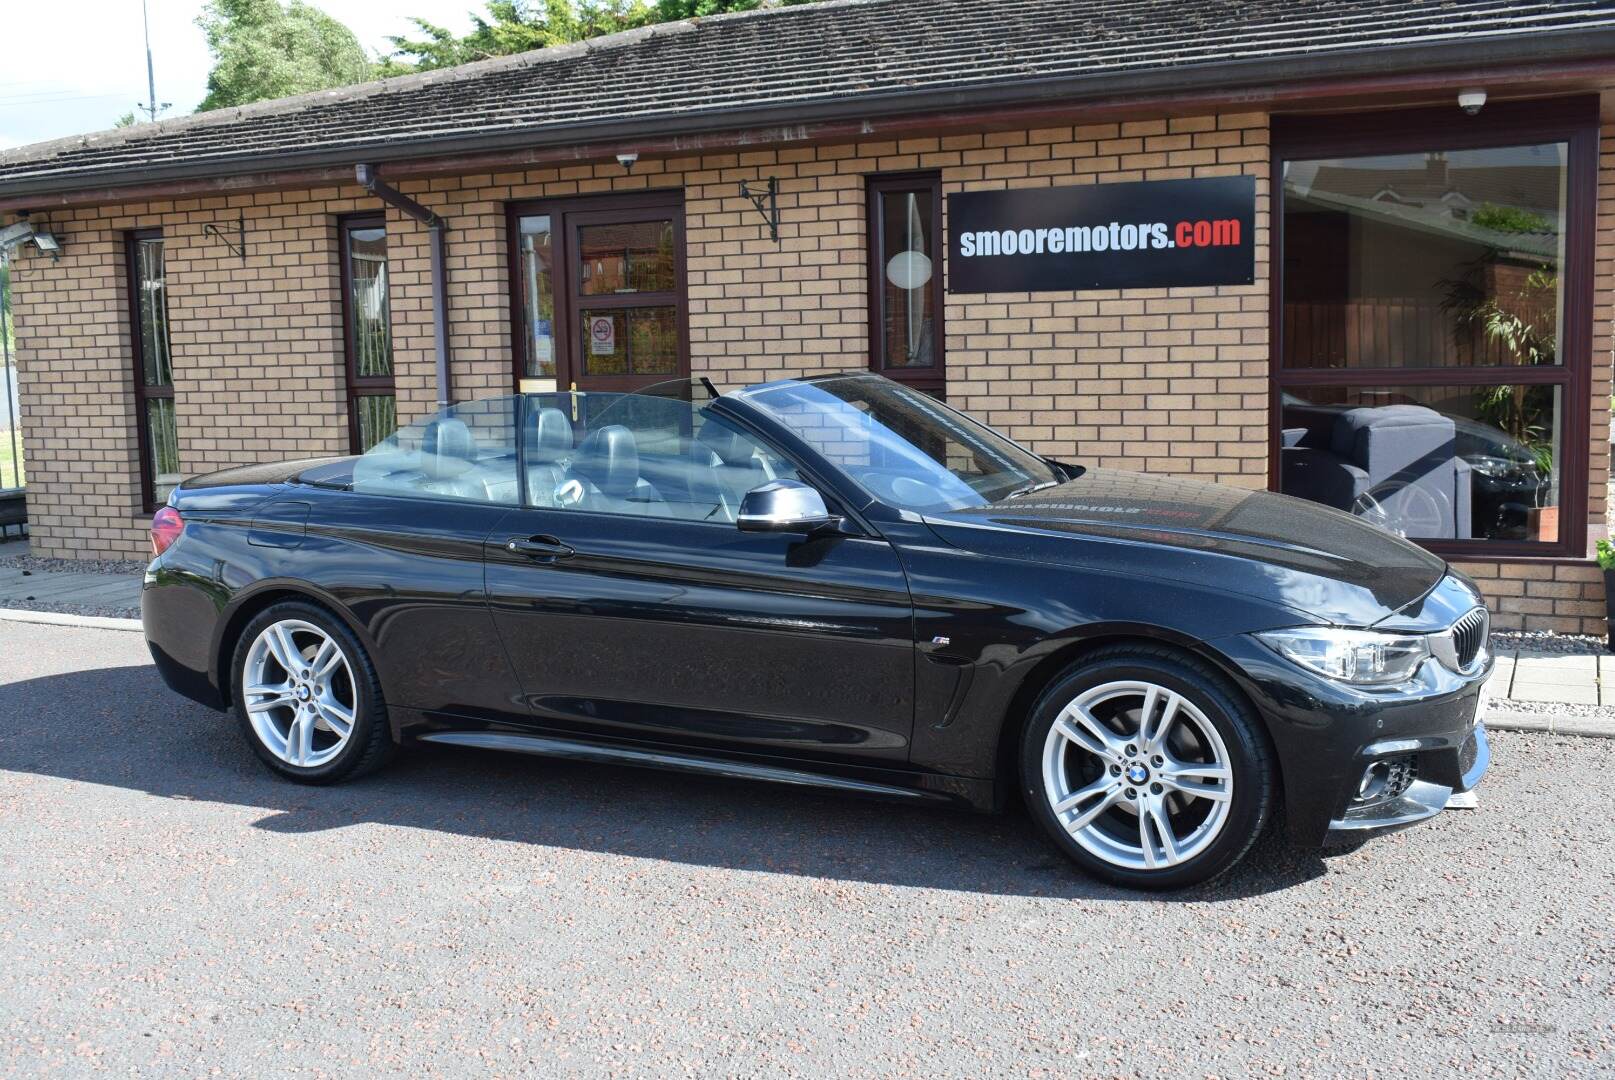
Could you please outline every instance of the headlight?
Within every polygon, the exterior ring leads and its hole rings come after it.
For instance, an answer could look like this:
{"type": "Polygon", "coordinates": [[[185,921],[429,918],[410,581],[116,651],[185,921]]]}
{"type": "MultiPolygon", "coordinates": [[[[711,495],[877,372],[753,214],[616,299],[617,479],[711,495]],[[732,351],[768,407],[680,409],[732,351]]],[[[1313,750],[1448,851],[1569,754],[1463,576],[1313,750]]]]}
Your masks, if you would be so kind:
{"type": "Polygon", "coordinates": [[[1282,655],[1305,668],[1330,678],[1357,685],[1385,685],[1403,682],[1411,678],[1431,652],[1424,635],[1403,635],[1361,630],[1315,627],[1261,632],[1257,637],[1282,655]]]}

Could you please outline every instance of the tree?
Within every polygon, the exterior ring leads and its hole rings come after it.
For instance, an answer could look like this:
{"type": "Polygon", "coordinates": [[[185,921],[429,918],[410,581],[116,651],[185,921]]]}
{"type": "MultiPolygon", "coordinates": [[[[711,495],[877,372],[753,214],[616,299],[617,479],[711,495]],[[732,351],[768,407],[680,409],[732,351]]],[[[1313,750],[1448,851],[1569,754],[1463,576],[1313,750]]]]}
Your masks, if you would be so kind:
{"type": "Polygon", "coordinates": [[[462,37],[420,18],[413,20],[424,36],[420,38],[391,37],[394,53],[384,61],[383,74],[434,69],[574,42],[656,23],[762,7],[800,4],[810,0],[487,0],[485,17],[473,15],[473,31],[462,37]]]}
{"type": "Polygon", "coordinates": [[[208,78],[208,93],[198,107],[199,112],[358,83],[375,76],[376,68],[350,29],[303,0],[209,0],[197,22],[205,34],[215,64],[208,78]]]}
{"type": "Polygon", "coordinates": [[[5,355],[14,355],[14,343],[11,316],[10,271],[8,262],[4,256],[0,254],[0,334],[4,335],[5,355]]]}

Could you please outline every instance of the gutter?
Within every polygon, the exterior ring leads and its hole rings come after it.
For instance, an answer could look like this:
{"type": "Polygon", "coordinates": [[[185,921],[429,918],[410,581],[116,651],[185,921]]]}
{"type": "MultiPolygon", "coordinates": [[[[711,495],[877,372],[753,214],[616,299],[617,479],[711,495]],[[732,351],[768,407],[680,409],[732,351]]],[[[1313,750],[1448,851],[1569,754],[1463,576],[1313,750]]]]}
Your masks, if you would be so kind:
{"type": "Polygon", "coordinates": [[[105,184],[115,186],[346,164],[359,155],[371,162],[412,160],[427,157],[643,138],[679,140],[684,135],[698,148],[702,134],[739,128],[758,128],[757,143],[795,141],[806,126],[825,121],[871,122],[871,117],[1056,104],[1067,108],[1111,96],[1168,95],[1179,100],[1226,92],[1257,110],[1283,96],[1275,87],[1338,80],[1414,80],[1430,87],[1449,86],[1456,93],[1459,81],[1497,81],[1504,73],[1482,69],[1527,65],[1518,76],[1545,83],[1562,79],[1567,63],[1592,60],[1596,79],[1607,81],[1615,71],[1615,28],[1501,36],[1174,67],[1068,75],[919,90],[896,90],[754,106],[652,114],[613,120],[515,128],[484,135],[452,134],[349,144],[323,149],[274,154],[220,156],[124,169],[94,169],[0,181],[0,199],[9,204],[26,195],[66,191],[74,185],[105,184]]]}
{"type": "Polygon", "coordinates": [[[427,226],[430,237],[433,319],[435,347],[435,367],[438,409],[443,410],[452,404],[452,393],[446,289],[446,220],[381,180],[378,167],[371,164],[358,164],[355,168],[356,179],[370,193],[384,202],[398,209],[406,216],[427,226]]]}

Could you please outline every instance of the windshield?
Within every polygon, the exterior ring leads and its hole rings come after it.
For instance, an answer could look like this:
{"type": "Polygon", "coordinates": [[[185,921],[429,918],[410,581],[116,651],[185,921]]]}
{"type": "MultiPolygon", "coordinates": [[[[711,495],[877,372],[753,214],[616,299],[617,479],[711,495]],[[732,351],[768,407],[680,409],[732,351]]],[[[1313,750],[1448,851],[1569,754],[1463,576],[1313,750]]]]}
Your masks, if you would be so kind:
{"type": "Polygon", "coordinates": [[[1063,477],[1048,462],[922,393],[878,376],[851,375],[818,380],[771,383],[735,395],[775,419],[885,504],[918,512],[962,509],[984,505],[1058,483],[1063,477]]]}

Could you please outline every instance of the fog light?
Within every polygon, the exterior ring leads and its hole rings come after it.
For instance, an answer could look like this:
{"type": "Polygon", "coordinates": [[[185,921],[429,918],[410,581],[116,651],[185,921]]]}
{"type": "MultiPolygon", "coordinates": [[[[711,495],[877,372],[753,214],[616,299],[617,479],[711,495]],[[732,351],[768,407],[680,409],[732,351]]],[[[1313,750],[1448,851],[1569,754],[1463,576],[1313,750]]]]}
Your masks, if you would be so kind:
{"type": "Polygon", "coordinates": [[[1417,777],[1417,760],[1415,755],[1408,754],[1377,760],[1366,767],[1361,777],[1354,803],[1362,804],[1394,799],[1403,794],[1417,777]]]}
{"type": "Polygon", "coordinates": [[[1377,762],[1370,765],[1364,772],[1360,782],[1357,797],[1357,801],[1370,801],[1383,793],[1387,784],[1389,769],[1389,765],[1384,762],[1377,762]]]}

